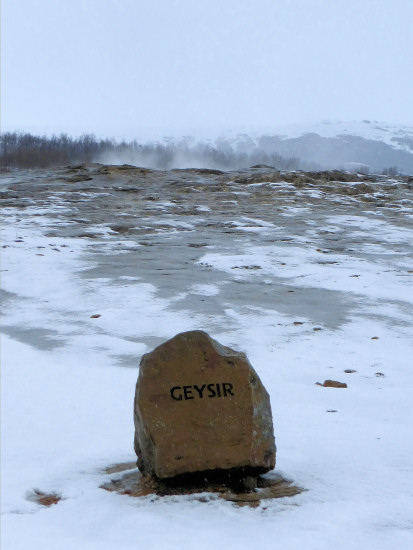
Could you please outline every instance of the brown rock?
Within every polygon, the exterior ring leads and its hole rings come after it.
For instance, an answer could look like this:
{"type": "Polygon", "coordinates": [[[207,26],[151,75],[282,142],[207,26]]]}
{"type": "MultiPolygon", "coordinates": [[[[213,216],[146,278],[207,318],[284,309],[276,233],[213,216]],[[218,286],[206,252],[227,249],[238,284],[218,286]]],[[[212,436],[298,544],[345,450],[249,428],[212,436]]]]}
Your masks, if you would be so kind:
{"type": "Polygon", "coordinates": [[[348,384],[337,381],[331,380],[325,380],[323,384],[322,384],[318,382],[316,384],[323,387],[328,387],[343,388],[347,388],[347,385],[348,384]]]}
{"type": "Polygon", "coordinates": [[[32,492],[27,495],[28,500],[34,501],[41,505],[46,506],[50,506],[58,503],[63,498],[56,493],[45,493],[36,489],[32,492]]]}
{"type": "Polygon", "coordinates": [[[168,478],[183,474],[211,470],[243,469],[246,476],[268,471],[274,467],[276,450],[269,396],[255,371],[244,354],[223,346],[201,331],[192,331],[179,334],[142,357],[136,389],[134,410],[135,432],[135,450],[138,457],[138,466],[142,473],[154,475],[159,478],[168,478]]]}

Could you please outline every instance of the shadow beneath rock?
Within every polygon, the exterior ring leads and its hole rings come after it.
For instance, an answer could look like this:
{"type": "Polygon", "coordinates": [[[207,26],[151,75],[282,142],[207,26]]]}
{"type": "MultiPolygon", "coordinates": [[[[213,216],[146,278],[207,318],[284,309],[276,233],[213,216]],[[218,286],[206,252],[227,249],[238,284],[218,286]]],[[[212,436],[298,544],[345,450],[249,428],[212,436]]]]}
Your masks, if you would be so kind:
{"type": "Polygon", "coordinates": [[[198,495],[202,493],[211,493],[211,499],[200,496],[196,499],[201,502],[207,502],[214,498],[221,498],[241,506],[258,507],[262,500],[291,497],[305,491],[301,487],[294,485],[292,480],[286,479],[278,474],[268,474],[264,476],[243,475],[243,471],[211,471],[179,476],[175,478],[164,480],[142,475],[133,462],[110,466],[103,471],[108,474],[127,472],[121,476],[101,485],[102,489],[133,497],[145,497],[151,495],[161,497],[179,495],[198,495]]]}

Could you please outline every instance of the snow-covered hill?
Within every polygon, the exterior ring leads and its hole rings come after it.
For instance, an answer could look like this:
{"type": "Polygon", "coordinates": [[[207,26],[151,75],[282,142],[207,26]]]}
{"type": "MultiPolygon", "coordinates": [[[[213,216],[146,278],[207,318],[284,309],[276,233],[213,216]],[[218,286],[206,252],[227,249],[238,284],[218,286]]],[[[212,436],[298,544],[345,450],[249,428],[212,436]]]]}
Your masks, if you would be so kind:
{"type": "Polygon", "coordinates": [[[253,131],[244,130],[240,132],[230,131],[222,134],[222,138],[230,140],[234,142],[240,142],[249,137],[255,141],[259,140],[263,135],[268,136],[277,136],[286,139],[298,138],[308,134],[315,134],[325,138],[335,138],[341,136],[353,136],[362,138],[368,140],[379,141],[398,149],[413,153],[413,127],[390,124],[383,122],[366,120],[360,121],[336,121],[327,120],[316,123],[310,124],[292,124],[256,129],[253,131]]]}
{"type": "Polygon", "coordinates": [[[322,168],[336,168],[355,169],[362,166],[373,172],[379,172],[391,167],[408,174],[413,174],[413,127],[399,126],[373,121],[364,120],[348,122],[336,121],[326,121],[310,125],[299,124],[260,129],[252,131],[236,132],[232,131],[222,134],[216,143],[220,148],[230,147],[237,152],[250,153],[258,149],[270,153],[277,153],[283,156],[297,157],[306,162],[317,164],[322,168]]]}

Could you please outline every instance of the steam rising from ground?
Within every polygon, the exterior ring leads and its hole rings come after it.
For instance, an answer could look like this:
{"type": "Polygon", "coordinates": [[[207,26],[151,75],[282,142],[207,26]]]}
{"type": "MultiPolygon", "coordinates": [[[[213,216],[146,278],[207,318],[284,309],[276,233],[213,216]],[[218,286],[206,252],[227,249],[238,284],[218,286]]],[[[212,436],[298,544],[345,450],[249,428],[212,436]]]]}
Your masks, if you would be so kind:
{"type": "Polygon", "coordinates": [[[180,140],[166,139],[160,142],[139,143],[135,140],[130,142],[96,138],[92,135],[84,135],[78,138],[73,138],[63,134],[59,136],[43,137],[14,132],[0,135],[0,161],[2,169],[44,167],[77,163],[130,164],[155,169],[187,168],[185,167],[231,170],[258,164],[266,164],[281,169],[311,168],[310,163],[302,163],[296,158],[281,155],[272,150],[267,152],[254,145],[247,148],[226,140],[221,140],[214,143],[201,142],[191,138],[184,138],[180,140]]]}
{"type": "Polygon", "coordinates": [[[309,167],[309,163],[303,163],[298,158],[290,157],[284,157],[275,152],[268,153],[256,147],[244,152],[228,142],[222,141],[213,145],[203,142],[196,142],[192,140],[184,139],[176,142],[140,144],[136,142],[120,144],[114,148],[109,148],[96,157],[96,161],[105,164],[128,164],[155,169],[191,168],[204,168],[224,170],[233,170],[260,164],[270,165],[285,170],[309,167]]]}
{"type": "Polygon", "coordinates": [[[180,139],[165,138],[161,141],[142,143],[135,141],[117,141],[113,139],[99,139],[92,135],[84,135],[78,138],[73,138],[66,135],[43,137],[13,132],[0,135],[0,168],[4,170],[15,168],[37,168],[82,163],[125,164],[164,170],[176,168],[202,168],[224,170],[235,170],[258,165],[266,165],[281,170],[305,170],[338,169],[356,172],[370,172],[393,174],[400,173],[413,174],[413,134],[392,139],[391,144],[379,140],[353,135],[340,135],[332,137],[324,137],[316,133],[306,133],[296,137],[276,135],[264,135],[252,137],[243,133],[232,138],[224,137],[214,140],[200,141],[188,136],[180,139]]]}

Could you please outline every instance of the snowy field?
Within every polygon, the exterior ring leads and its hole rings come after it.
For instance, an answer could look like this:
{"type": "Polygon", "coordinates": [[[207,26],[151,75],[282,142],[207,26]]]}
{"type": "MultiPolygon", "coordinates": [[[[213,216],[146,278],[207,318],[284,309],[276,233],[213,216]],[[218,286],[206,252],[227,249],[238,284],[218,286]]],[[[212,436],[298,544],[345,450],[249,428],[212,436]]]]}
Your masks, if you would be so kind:
{"type": "Polygon", "coordinates": [[[2,549],[7,550],[182,549],[226,548],[371,550],[413,547],[413,194],[408,182],[387,180],[372,182],[363,190],[358,182],[293,184],[280,176],[279,182],[197,172],[170,173],[106,170],[92,166],[75,170],[13,173],[2,178],[1,194],[4,199],[1,254],[2,318],[2,549]],[[133,399],[140,356],[179,331],[202,329],[222,343],[245,352],[271,395],[277,448],[276,470],[307,491],[293,497],[263,501],[258,508],[243,507],[209,496],[204,503],[190,496],[130,498],[98,488],[113,477],[103,471],[109,465],[136,460],[133,449],[133,399]],[[61,502],[44,508],[29,498],[34,490],[62,495],[61,502]],[[348,383],[345,389],[319,387],[326,378],[348,383]],[[72,172],[86,177],[69,181],[72,172]]]}

